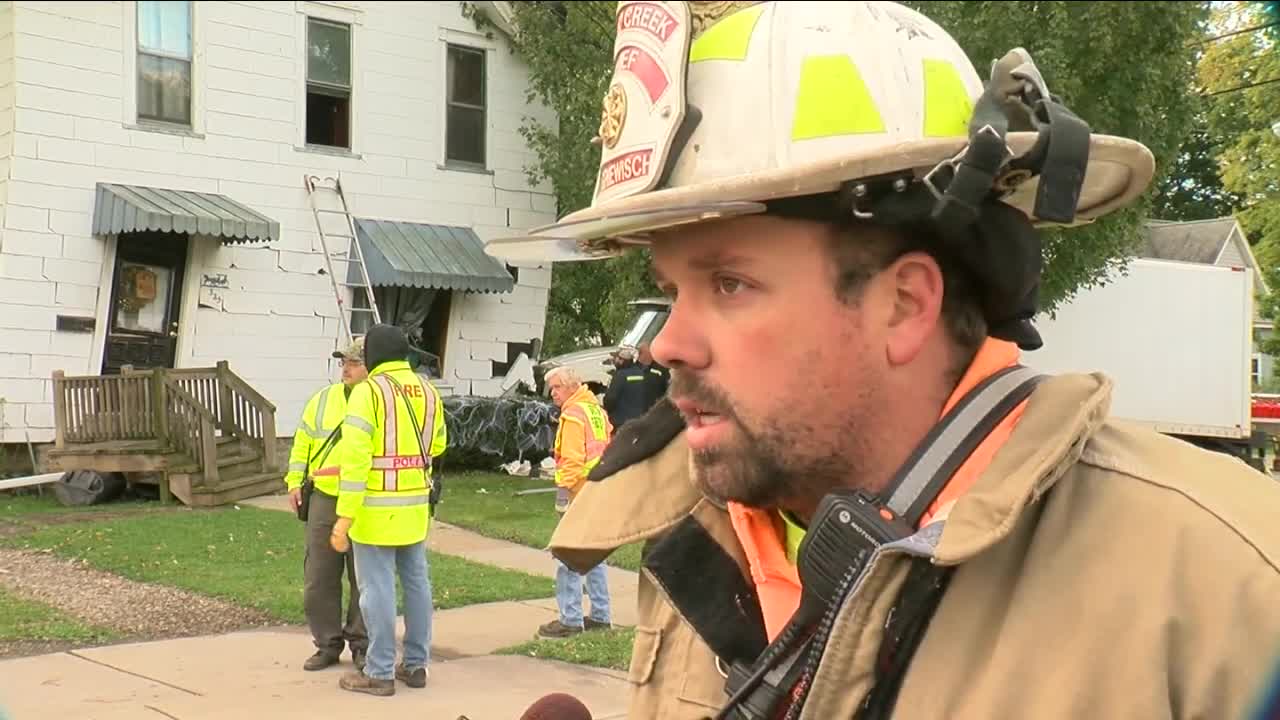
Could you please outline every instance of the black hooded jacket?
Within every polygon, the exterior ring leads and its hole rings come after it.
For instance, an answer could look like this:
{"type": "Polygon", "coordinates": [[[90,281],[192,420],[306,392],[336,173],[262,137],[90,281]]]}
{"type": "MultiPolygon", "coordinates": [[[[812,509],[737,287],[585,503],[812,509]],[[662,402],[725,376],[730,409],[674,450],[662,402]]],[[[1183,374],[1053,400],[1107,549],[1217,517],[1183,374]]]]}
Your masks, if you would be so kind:
{"type": "Polygon", "coordinates": [[[397,326],[385,324],[379,324],[372,327],[365,336],[364,353],[365,367],[372,373],[378,366],[387,362],[408,360],[409,346],[407,338],[403,330],[397,326]]]}

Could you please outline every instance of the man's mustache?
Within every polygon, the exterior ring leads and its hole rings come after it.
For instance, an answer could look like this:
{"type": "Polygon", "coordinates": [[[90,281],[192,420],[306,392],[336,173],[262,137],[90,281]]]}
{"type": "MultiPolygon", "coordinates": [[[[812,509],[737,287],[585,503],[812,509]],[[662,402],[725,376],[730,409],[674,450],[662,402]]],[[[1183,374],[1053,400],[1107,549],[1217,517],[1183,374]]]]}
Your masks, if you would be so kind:
{"type": "Polygon", "coordinates": [[[704,382],[698,376],[673,370],[670,374],[671,378],[668,390],[668,396],[674,400],[685,400],[696,404],[705,413],[719,415],[727,419],[735,418],[732,403],[726,393],[704,382]]]}

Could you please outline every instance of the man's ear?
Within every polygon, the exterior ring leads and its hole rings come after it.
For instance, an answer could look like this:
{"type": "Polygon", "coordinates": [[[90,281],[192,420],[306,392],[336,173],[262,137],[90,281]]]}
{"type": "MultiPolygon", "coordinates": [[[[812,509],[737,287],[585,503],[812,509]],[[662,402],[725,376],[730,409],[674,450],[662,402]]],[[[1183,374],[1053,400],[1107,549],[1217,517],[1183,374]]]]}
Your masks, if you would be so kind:
{"type": "Polygon", "coordinates": [[[911,252],[900,257],[882,274],[893,295],[893,305],[887,330],[887,359],[892,366],[910,363],[926,347],[940,320],[945,287],[941,268],[935,259],[923,252],[911,252]]]}

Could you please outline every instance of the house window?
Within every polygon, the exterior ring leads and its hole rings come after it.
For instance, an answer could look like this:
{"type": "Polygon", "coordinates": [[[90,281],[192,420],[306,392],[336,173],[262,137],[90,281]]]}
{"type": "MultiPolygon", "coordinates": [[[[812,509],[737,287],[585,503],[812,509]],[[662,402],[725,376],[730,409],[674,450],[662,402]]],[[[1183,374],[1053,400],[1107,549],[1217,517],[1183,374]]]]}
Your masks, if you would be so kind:
{"type": "Polygon", "coordinates": [[[485,55],[483,51],[449,44],[447,54],[447,77],[446,162],[484,167],[486,162],[485,55]]]}
{"type": "Polygon", "coordinates": [[[183,1],[143,1],[137,3],[138,71],[137,118],[187,126],[191,125],[192,61],[191,3],[183,1]]]}
{"type": "Polygon", "coordinates": [[[1250,373],[1252,382],[1255,386],[1261,383],[1261,358],[1258,354],[1251,357],[1251,369],[1250,373]]]}
{"type": "Polygon", "coordinates": [[[352,93],[351,78],[351,30],[349,25],[323,20],[307,18],[307,47],[306,144],[350,149],[350,106],[352,93]]]}

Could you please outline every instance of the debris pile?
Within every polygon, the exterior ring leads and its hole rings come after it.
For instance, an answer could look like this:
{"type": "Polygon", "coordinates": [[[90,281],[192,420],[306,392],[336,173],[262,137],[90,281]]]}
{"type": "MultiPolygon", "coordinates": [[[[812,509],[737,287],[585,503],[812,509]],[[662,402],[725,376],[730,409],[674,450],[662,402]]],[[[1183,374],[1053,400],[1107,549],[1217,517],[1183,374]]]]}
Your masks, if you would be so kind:
{"type": "Polygon", "coordinates": [[[443,398],[448,436],[448,448],[442,459],[446,471],[465,468],[494,469],[505,463],[525,460],[536,463],[551,455],[559,416],[559,409],[546,399],[528,395],[500,397],[448,396],[443,398]]]}

